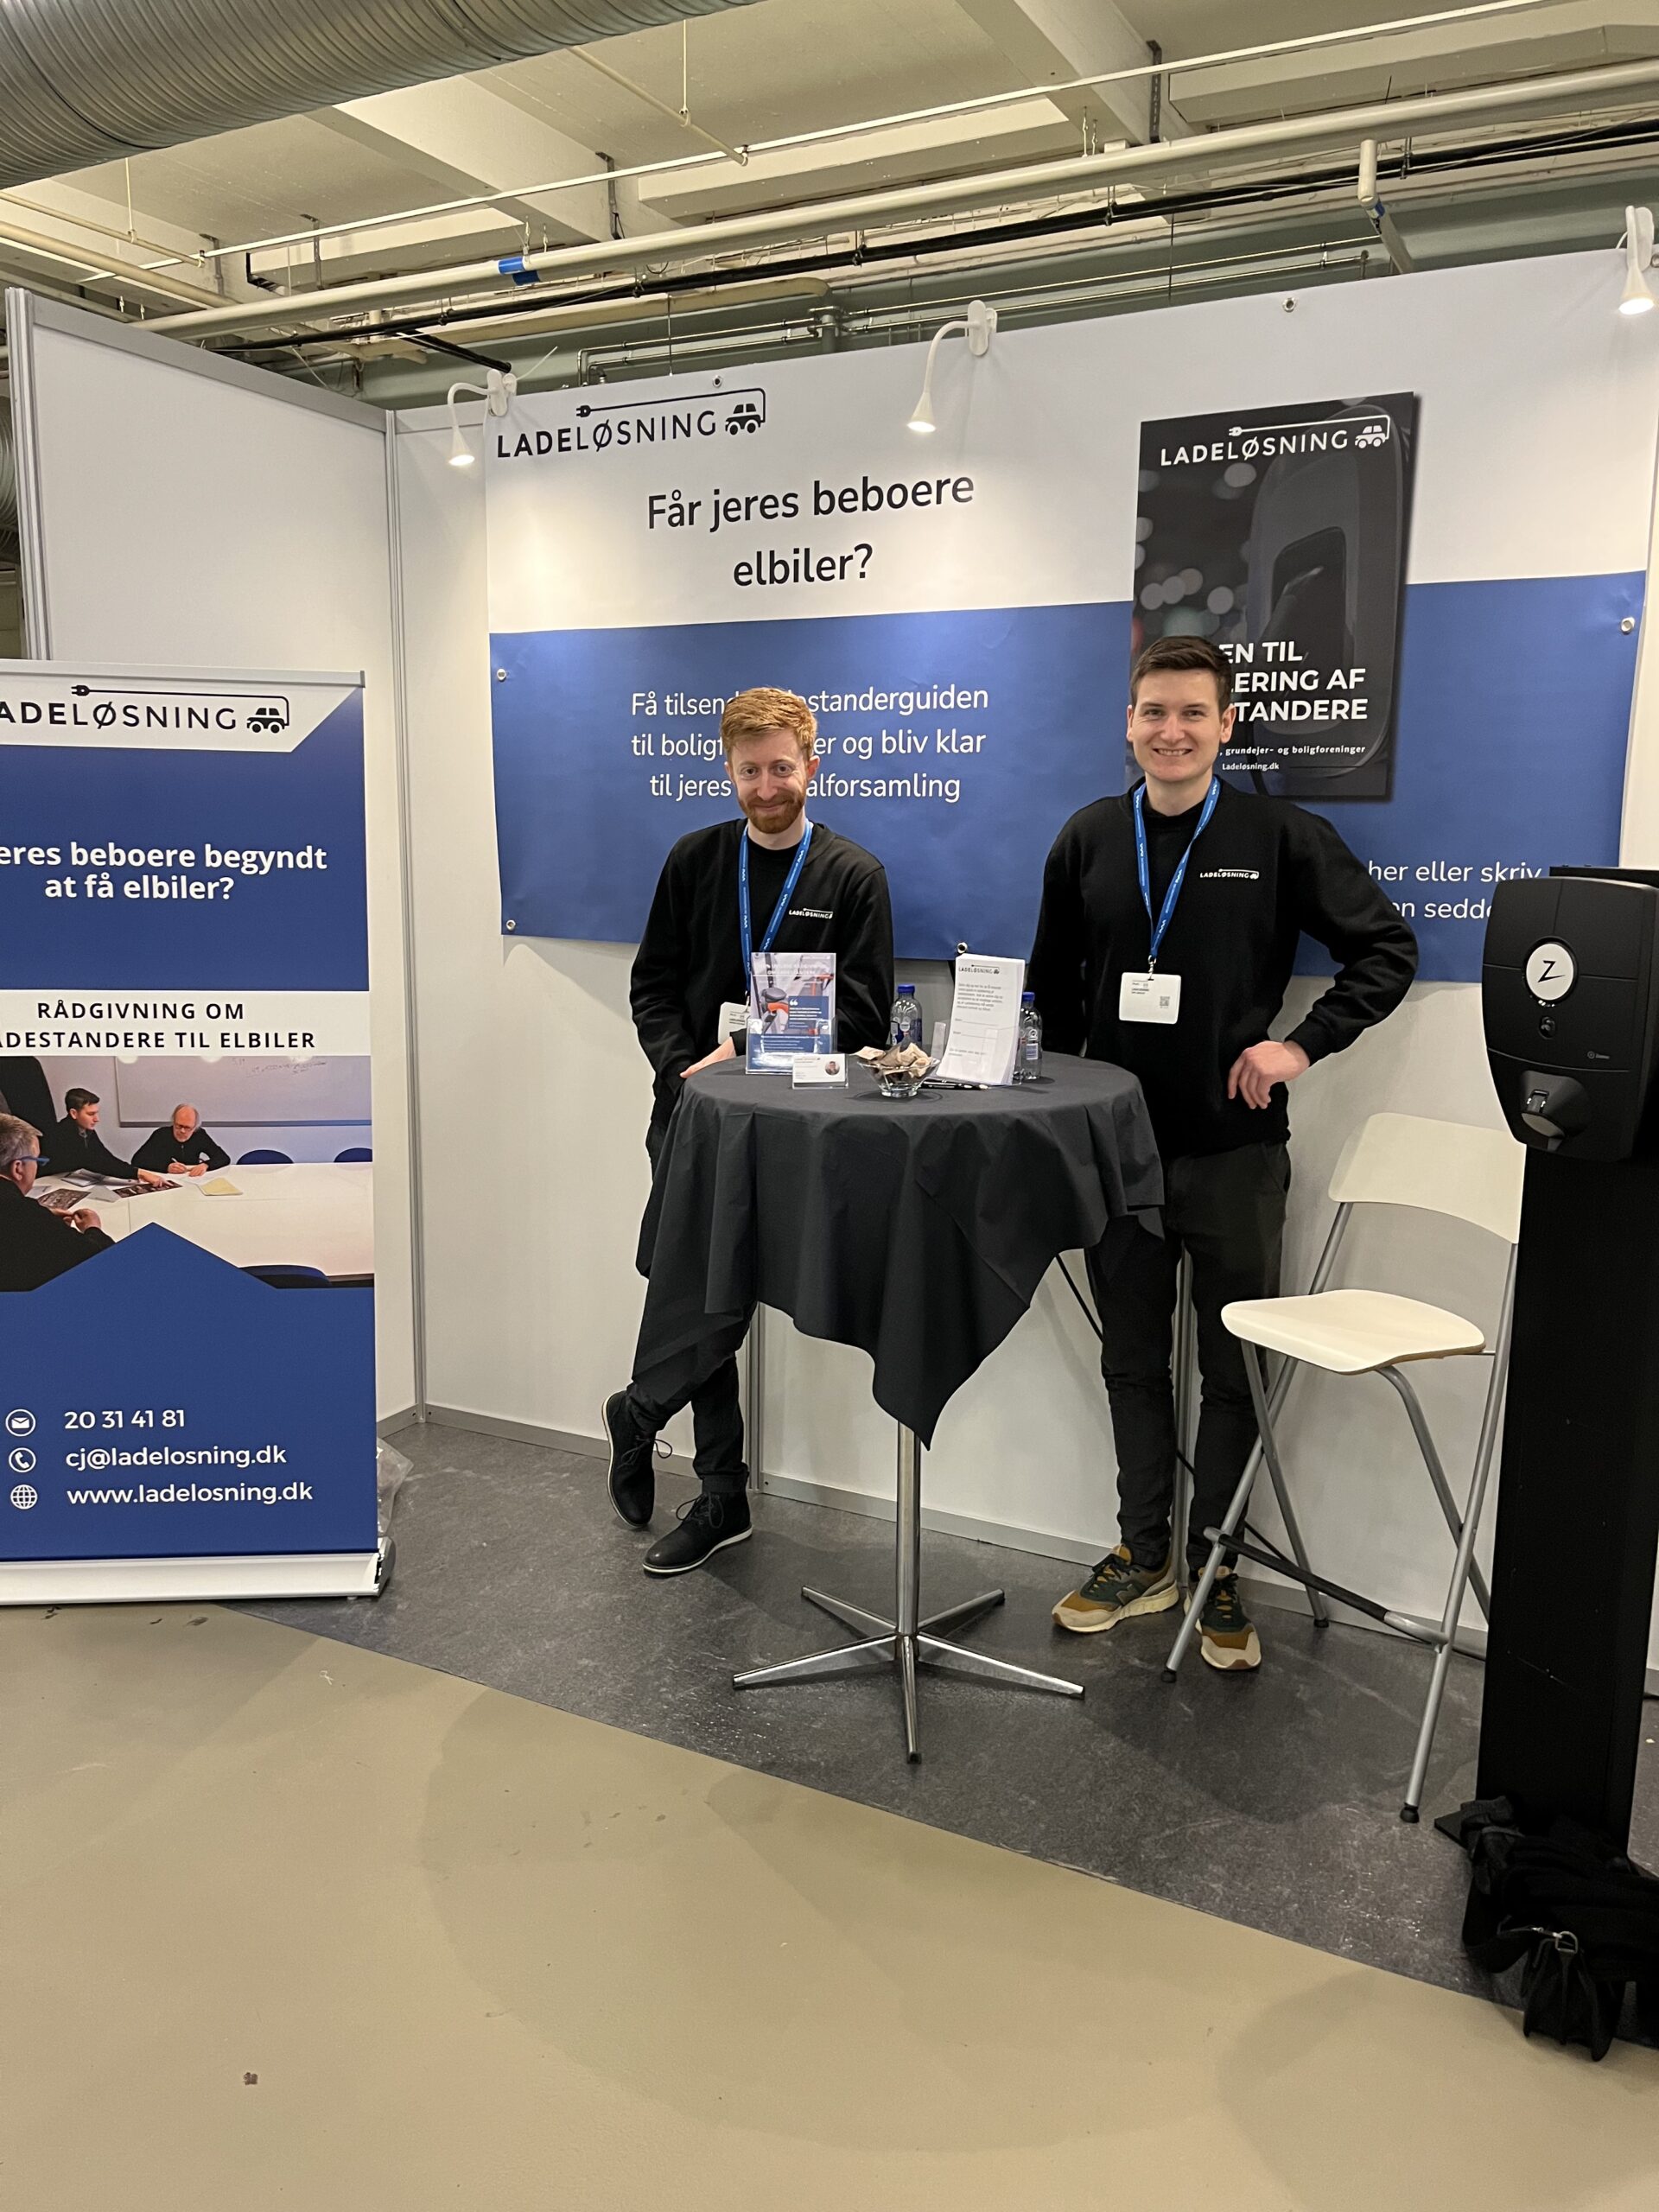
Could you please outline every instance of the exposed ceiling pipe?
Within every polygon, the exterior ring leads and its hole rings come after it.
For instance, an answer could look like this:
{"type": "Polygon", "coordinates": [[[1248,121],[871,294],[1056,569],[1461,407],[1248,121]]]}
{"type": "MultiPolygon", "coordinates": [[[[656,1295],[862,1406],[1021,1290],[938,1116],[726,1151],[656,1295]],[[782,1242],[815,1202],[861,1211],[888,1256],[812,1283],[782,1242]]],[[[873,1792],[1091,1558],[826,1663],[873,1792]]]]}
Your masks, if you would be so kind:
{"type": "Polygon", "coordinates": [[[0,187],[14,185],[397,87],[462,74],[557,49],[752,3],[750,0],[8,0],[0,9],[0,187]]]}
{"type": "MultiPolygon", "coordinates": [[[[822,301],[868,283],[891,283],[895,274],[1005,270],[1012,261],[1120,251],[1153,241],[1169,250],[1178,225],[1182,245],[1245,226],[1329,214],[1354,200],[1354,164],[1341,153],[1315,167],[1304,162],[1287,178],[1252,177],[1161,194],[1143,215],[1117,213],[1095,199],[1059,204],[1058,211],[1007,220],[996,211],[976,227],[897,233],[890,238],[853,233],[803,253],[641,278],[601,276],[588,285],[483,292],[459,302],[392,315],[382,307],[315,334],[248,339],[227,350],[248,357],[363,345],[439,330],[514,342],[551,332],[695,315],[708,309],[809,295],[822,301]]],[[[1482,137],[1442,149],[1413,148],[1408,176],[1402,155],[1389,161],[1390,190],[1398,204],[1439,207],[1452,192],[1466,202],[1544,180],[1595,178],[1628,169],[1630,157],[1659,149],[1659,119],[1566,130],[1548,123],[1514,138],[1482,137]]]]}
{"type": "MultiPolygon", "coordinates": [[[[109,253],[95,257],[88,252],[73,251],[73,243],[5,221],[0,221],[0,240],[21,248],[29,254],[73,270],[85,277],[120,282],[142,298],[154,298],[199,305],[218,303],[223,295],[178,277],[154,274],[109,253]]],[[[0,199],[0,210],[9,204],[0,199]]]]}
{"type": "MultiPolygon", "coordinates": [[[[1178,62],[1143,65],[879,116],[849,124],[757,141],[713,153],[672,157],[473,194],[212,247],[200,255],[175,254],[145,265],[158,270],[326,239],[494,206],[499,199],[534,200],[617,181],[670,174],[733,158],[744,162],[764,155],[828,143],[918,124],[966,118],[988,110],[1154,75],[1167,77],[1339,44],[1355,44],[1408,30],[1415,35],[1559,3],[1557,0],[1475,0],[1473,4],[1187,57],[1178,62]]],[[[584,51],[582,58],[658,105],[675,122],[682,119],[670,108],[584,51]]]]}
{"type": "MultiPolygon", "coordinates": [[[[1489,124],[1563,107],[1602,107],[1626,104],[1659,85],[1659,58],[1624,65],[1422,98],[1388,101],[1161,143],[715,220],[692,227],[540,251],[523,257],[525,274],[562,276],[695,259],[772,244],[960,213],[976,207],[1130,182],[1141,188],[1164,180],[1279,156],[1357,145],[1367,137],[1393,142],[1418,132],[1439,136],[1456,126],[1489,124]]],[[[387,300],[444,296],[499,283],[499,262],[487,258],[437,270],[407,272],[157,319],[151,327],[191,335],[282,324],[309,326],[341,310],[387,300]]]]}

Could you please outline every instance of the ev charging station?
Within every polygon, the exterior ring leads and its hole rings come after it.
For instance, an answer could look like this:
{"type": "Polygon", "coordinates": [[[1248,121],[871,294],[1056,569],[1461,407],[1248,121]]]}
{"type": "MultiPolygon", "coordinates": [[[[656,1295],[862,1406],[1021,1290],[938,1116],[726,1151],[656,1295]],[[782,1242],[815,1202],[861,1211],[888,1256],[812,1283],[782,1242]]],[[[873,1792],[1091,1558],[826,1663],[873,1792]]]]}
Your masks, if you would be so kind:
{"type": "Polygon", "coordinates": [[[1629,1839],[1659,1538],[1659,1116],[1655,1096],[1659,1048],[1659,872],[1565,868],[1497,887],[1485,939],[1483,980],[1484,1033],[1492,1078],[1510,1128],[1528,1147],[1477,1785],[1478,1798],[1507,1797],[1529,1827],[1568,1815],[1624,1848],[1629,1839]]]}

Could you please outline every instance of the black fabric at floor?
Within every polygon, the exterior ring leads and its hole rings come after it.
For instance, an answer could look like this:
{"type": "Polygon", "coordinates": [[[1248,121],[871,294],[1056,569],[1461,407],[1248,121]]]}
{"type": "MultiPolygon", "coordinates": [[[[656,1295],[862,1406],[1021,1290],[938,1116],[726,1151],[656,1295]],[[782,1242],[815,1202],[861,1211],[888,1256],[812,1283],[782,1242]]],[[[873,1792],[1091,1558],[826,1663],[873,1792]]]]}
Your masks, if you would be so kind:
{"type": "MultiPolygon", "coordinates": [[[[892,1599],[892,1522],[766,1496],[756,1500],[757,1537],[696,1573],[662,1583],[640,1573],[641,1555],[693,1485],[675,1474],[663,1480],[653,1533],[624,1531],[607,1506],[600,1461],[435,1426],[395,1440],[416,1465],[397,1502],[397,1580],[379,1602],[280,1603],[247,1608],[274,1619],[908,1816],[1431,1983],[1484,1993],[1459,1944],[1468,1863],[1430,1820],[1472,1794],[1480,1670],[1455,1659],[1421,1827],[1397,1820],[1431,1658],[1421,1648],[1370,1630],[1337,1627],[1318,1636],[1306,1616],[1259,1608],[1267,1662],[1257,1676],[1225,1679],[1194,1661],[1172,1688],[1160,1679],[1175,1618],[1167,1613],[1089,1640],[1056,1632],[1048,1609],[1074,1580],[1065,1562],[931,1533],[924,1545],[924,1610],[1002,1584],[1008,1603],[975,1629],[976,1648],[1085,1682],[1082,1703],[922,1674],[922,1761],[907,1766],[890,1672],[734,1693],[729,1675],[833,1643],[836,1627],[798,1597],[804,1581],[880,1610],[892,1599]]],[[[1659,1859],[1659,1751],[1643,1745],[1634,1852],[1659,1859]]]]}
{"type": "Polygon", "coordinates": [[[710,1342],[736,1332],[758,1300],[790,1315],[805,1334],[862,1347],[874,1360],[873,1395],[883,1409],[930,1442],[940,1410],[1020,1319],[1057,1254],[1094,1247],[1109,1236],[1155,1233],[1162,1172],[1137,1082],[1108,1065],[1051,1055],[1037,1084],[886,1101],[862,1065],[849,1068],[847,1088],[795,1088],[784,1078],[720,1066],[690,1078],[663,1145],[641,1232],[638,1264],[650,1279],[633,1378],[643,1397],[675,1406],[708,1364],[710,1342]]]}

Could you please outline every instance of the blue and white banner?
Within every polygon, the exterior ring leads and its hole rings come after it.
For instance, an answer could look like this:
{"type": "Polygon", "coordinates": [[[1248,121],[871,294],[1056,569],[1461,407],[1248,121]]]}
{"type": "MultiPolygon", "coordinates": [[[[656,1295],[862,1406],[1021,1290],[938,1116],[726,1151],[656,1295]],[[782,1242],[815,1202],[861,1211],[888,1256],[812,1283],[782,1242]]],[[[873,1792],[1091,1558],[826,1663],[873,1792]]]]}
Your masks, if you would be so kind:
{"type": "MultiPolygon", "coordinates": [[[[1339,797],[1304,775],[1298,796],[1330,818],[1414,923],[1427,978],[1474,978],[1491,889],[1509,874],[1616,860],[1659,414],[1659,334],[1616,313],[1621,266],[1611,253],[1510,263],[1000,334],[982,359],[947,339],[934,378],[935,435],[907,429],[922,378],[923,348],[895,347],[521,400],[486,433],[496,788],[504,927],[516,933],[635,941],[664,854],[679,835],[733,811],[717,734],[724,699],[759,683],[801,691],[818,713],[823,757],[812,810],[887,864],[901,957],[1028,950],[1048,845],[1077,806],[1125,786],[1124,709],[1133,626],[1179,577],[1149,545],[1167,499],[1142,436],[1183,422],[1289,420],[1373,394],[1412,396],[1414,481],[1397,515],[1407,550],[1384,760],[1339,797]]],[[[1176,626],[1220,629],[1229,616],[1208,582],[1176,626]]],[[[1384,629],[1357,600],[1346,616],[1350,651],[1384,629]]],[[[1205,497],[1237,493],[1223,469],[1205,497]]]]}
{"type": "Polygon", "coordinates": [[[372,1554],[377,1546],[372,1198],[362,700],[358,677],[204,676],[0,662],[0,1564],[372,1554]]]}

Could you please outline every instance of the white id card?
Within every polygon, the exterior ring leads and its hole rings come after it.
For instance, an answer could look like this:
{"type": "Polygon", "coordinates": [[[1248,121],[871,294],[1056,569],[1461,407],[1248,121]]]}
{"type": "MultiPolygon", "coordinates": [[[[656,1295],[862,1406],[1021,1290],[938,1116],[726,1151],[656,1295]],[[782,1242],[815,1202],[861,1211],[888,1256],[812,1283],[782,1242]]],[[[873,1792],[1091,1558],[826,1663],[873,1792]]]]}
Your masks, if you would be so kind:
{"type": "Polygon", "coordinates": [[[1119,1018],[1121,1021],[1173,1025],[1179,1020],[1181,986],[1179,975],[1124,971],[1121,978],[1119,1018]]]}
{"type": "Polygon", "coordinates": [[[750,1011],[747,1004],[741,1001],[722,1002],[720,1011],[717,1044],[723,1044],[728,1037],[742,1039],[747,1038],[750,1011]]]}

